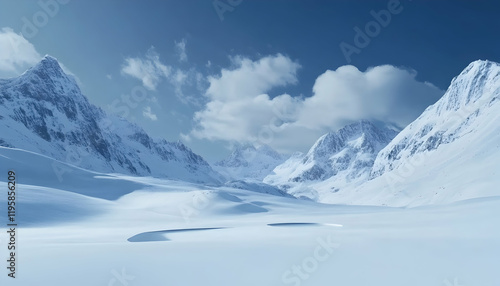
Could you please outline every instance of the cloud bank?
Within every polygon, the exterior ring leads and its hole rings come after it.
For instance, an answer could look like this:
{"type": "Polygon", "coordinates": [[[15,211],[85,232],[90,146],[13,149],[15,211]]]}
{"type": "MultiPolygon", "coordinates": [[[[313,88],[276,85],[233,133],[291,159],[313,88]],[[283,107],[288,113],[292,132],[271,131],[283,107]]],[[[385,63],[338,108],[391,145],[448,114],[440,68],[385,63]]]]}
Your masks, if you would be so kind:
{"type": "Polygon", "coordinates": [[[267,56],[255,61],[241,57],[233,58],[233,69],[222,69],[219,75],[208,77],[209,86],[205,94],[209,101],[203,109],[194,114],[194,127],[189,134],[183,136],[187,139],[192,138],[256,144],[267,144],[283,152],[290,152],[298,150],[306,150],[318,137],[327,132],[336,130],[351,122],[363,119],[375,120],[403,128],[421,114],[425,108],[441,97],[444,92],[432,84],[418,81],[417,72],[388,65],[378,66],[362,71],[351,65],[342,66],[334,70],[327,70],[316,79],[311,96],[303,98],[284,94],[272,97],[267,93],[276,87],[284,87],[298,83],[297,72],[301,66],[286,56],[279,54],[272,56],[267,56]]]}
{"type": "Polygon", "coordinates": [[[11,28],[2,28],[0,31],[0,78],[6,78],[18,76],[26,70],[39,62],[42,58],[33,45],[20,34],[15,33],[11,28]]]}
{"type": "Polygon", "coordinates": [[[189,135],[199,139],[236,141],[241,142],[250,142],[258,140],[259,130],[271,121],[275,114],[275,110],[286,109],[297,104],[297,100],[288,95],[281,95],[272,99],[265,93],[273,88],[297,83],[297,72],[300,67],[299,64],[282,55],[264,57],[256,62],[248,59],[239,57],[231,59],[235,68],[231,70],[223,69],[220,76],[208,77],[209,86],[206,92],[206,96],[209,100],[204,109],[195,113],[194,118],[196,126],[189,135]]]}

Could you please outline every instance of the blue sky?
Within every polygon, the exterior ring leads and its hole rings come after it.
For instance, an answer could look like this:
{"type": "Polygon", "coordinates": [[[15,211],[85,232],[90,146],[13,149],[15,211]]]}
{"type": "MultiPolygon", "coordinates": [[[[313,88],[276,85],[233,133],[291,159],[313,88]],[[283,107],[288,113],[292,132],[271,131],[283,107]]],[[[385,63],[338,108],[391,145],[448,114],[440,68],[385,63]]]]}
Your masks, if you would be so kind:
{"type": "Polygon", "coordinates": [[[478,59],[499,60],[500,40],[498,36],[500,3],[496,1],[385,1],[255,0],[123,1],[88,1],[68,0],[1,1],[0,6],[0,43],[2,50],[0,57],[0,76],[15,76],[47,54],[54,56],[79,79],[83,91],[92,103],[135,122],[154,136],[174,141],[179,139],[210,161],[222,158],[234,144],[267,144],[282,152],[305,151],[323,133],[337,129],[350,122],[365,118],[403,127],[442,95],[452,78],[471,62],[478,59]],[[355,49],[347,58],[340,45],[355,49]]]}

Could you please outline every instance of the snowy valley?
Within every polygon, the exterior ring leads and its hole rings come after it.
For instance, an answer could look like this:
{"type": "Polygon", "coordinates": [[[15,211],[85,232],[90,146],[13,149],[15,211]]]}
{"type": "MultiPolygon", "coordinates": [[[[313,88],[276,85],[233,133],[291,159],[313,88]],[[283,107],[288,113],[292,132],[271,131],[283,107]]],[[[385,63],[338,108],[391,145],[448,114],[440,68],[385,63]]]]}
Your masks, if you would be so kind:
{"type": "MultiPolygon", "coordinates": [[[[475,61],[454,79],[443,97],[400,132],[367,120],[355,122],[319,138],[306,154],[281,155],[268,146],[238,146],[229,157],[212,165],[182,143],[152,138],[138,126],[116,116],[107,114],[87,100],[72,77],[64,72],[55,58],[47,57],[19,77],[0,80],[0,171],[0,184],[5,185],[8,171],[15,170],[17,177],[17,221],[19,228],[18,280],[12,281],[5,275],[0,277],[1,285],[356,285],[434,285],[497,286],[496,270],[500,253],[498,219],[500,212],[500,64],[488,61],[475,61]]],[[[2,229],[0,257],[7,257],[7,232],[2,229]]],[[[7,214],[7,195],[0,196],[0,213],[7,214]]]]}

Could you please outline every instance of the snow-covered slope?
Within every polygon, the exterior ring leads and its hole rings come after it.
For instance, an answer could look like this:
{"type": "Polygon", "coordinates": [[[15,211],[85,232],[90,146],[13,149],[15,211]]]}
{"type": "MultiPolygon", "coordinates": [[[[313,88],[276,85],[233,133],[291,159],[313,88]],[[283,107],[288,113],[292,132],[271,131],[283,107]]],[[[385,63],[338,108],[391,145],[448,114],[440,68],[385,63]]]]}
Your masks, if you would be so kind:
{"type": "Polygon", "coordinates": [[[173,143],[162,140],[153,140],[139,127],[115,116],[105,114],[102,110],[89,103],[72,77],[64,73],[56,59],[46,55],[41,62],[17,78],[0,80],[0,146],[13,147],[36,152],[81,167],[95,171],[143,175],[180,179],[194,182],[217,183],[221,178],[201,156],[197,155],[181,143],[173,143]]]}
{"type": "MultiPolygon", "coordinates": [[[[207,187],[203,185],[148,177],[98,174],[68,166],[72,170],[62,186],[57,177],[50,173],[52,159],[24,151],[0,147],[0,172],[5,175],[8,168],[16,169],[17,184],[16,221],[19,225],[16,238],[16,279],[7,276],[10,270],[6,268],[0,278],[0,285],[28,286],[37,285],[63,286],[114,285],[146,285],[150,286],[181,285],[253,286],[258,285],[334,285],[373,286],[469,285],[498,286],[496,271],[500,252],[498,220],[500,213],[500,198],[479,199],[449,205],[407,209],[382,207],[329,205],[225,187],[207,187]],[[104,193],[114,197],[103,198],[104,193]]],[[[0,195],[0,213],[7,214],[7,195],[0,195]]],[[[0,240],[7,245],[10,235],[4,227],[0,233],[0,240]]],[[[11,250],[1,246],[0,256],[9,259],[11,250]]],[[[0,185],[6,186],[7,176],[0,176],[0,185]]]]}
{"type": "Polygon", "coordinates": [[[284,163],[274,169],[273,173],[264,179],[265,183],[276,185],[294,195],[321,201],[324,194],[336,192],[347,186],[358,185],[368,179],[375,158],[378,152],[389,143],[392,138],[396,135],[395,131],[385,128],[379,128],[369,121],[363,120],[344,127],[336,132],[328,133],[321,137],[305,155],[296,154],[284,163]]]}
{"type": "Polygon", "coordinates": [[[224,186],[237,189],[246,190],[259,193],[263,193],[278,196],[286,197],[291,198],[296,198],[291,195],[278,188],[261,182],[249,180],[237,180],[233,181],[229,181],[224,184],[224,186]]]}
{"type": "MultiPolygon", "coordinates": [[[[372,174],[375,177],[398,167],[412,158],[420,154],[438,149],[442,144],[450,144],[469,134],[477,133],[490,128],[480,123],[482,119],[495,122],[488,111],[492,109],[498,108],[498,104],[500,89],[500,64],[488,61],[477,61],[472,63],[457,77],[453,81],[444,96],[435,104],[431,106],[417,119],[395,138],[377,157],[372,174]]],[[[492,130],[486,130],[489,134],[492,130]]]]}
{"type": "Polygon", "coordinates": [[[474,61],[458,77],[454,78],[445,95],[436,103],[425,110],[423,114],[407,127],[386,147],[377,155],[371,175],[372,180],[359,187],[340,193],[330,195],[324,202],[356,204],[383,204],[397,206],[410,206],[451,202],[473,198],[500,195],[500,172],[500,67],[498,63],[487,61],[474,61]]]}
{"type": "MultiPolygon", "coordinates": [[[[24,226],[54,224],[88,218],[104,213],[118,202],[126,200],[130,212],[137,208],[143,208],[154,213],[166,213],[184,221],[192,220],[202,211],[221,213],[228,215],[241,215],[252,213],[269,212],[267,205],[272,202],[293,203],[295,198],[275,188],[264,184],[237,182],[227,183],[223,186],[214,186],[160,178],[129,176],[121,174],[108,174],[86,170],[37,153],[14,148],[0,147],[0,172],[6,174],[11,170],[15,171],[18,200],[16,206],[22,209],[15,219],[24,226]],[[141,204],[141,198],[151,201],[149,205],[141,204]],[[62,174],[53,170],[63,170],[62,174]],[[169,201],[167,197],[175,199],[169,201]],[[149,193],[144,196],[144,191],[149,193]]],[[[7,213],[7,196],[0,196],[0,212],[7,213]]],[[[0,184],[6,184],[5,179],[0,179],[0,184]]]]}
{"type": "Polygon", "coordinates": [[[246,180],[261,181],[277,166],[285,161],[287,157],[277,152],[269,146],[263,145],[256,148],[252,145],[237,146],[230,155],[229,157],[224,160],[215,163],[213,168],[230,179],[237,179],[246,180]]]}

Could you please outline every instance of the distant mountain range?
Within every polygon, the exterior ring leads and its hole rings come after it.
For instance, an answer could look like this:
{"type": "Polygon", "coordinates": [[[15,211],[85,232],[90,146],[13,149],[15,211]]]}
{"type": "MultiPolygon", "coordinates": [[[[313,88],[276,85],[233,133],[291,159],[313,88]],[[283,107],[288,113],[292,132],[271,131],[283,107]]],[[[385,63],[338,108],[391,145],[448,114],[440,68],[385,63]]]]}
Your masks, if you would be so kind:
{"type": "Polygon", "coordinates": [[[280,187],[297,196],[303,196],[327,203],[411,206],[452,202],[474,198],[500,195],[500,101],[500,64],[489,61],[474,61],[460,75],[453,79],[449,88],[441,99],[424,111],[422,115],[409,125],[397,135],[390,130],[378,129],[369,122],[365,121],[348,126],[336,132],[327,134],[320,138],[306,155],[294,156],[284,163],[274,169],[273,173],[265,178],[264,182],[280,187]]]}
{"type": "Polygon", "coordinates": [[[160,177],[199,183],[223,185],[245,189],[252,189],[276,195],[301,197],[327,203],[408,206],[450,202],[473,198],[499,195],[500,165],[500,64],[488,61],[472,62],[458,77],[454,78],[448,90],[440,100],[425,110],[422,115],[400,132],[364,120],[353,123],[319,138],[306,154],[298,153],[286,157],[265,145],[257,147],[251,145],[237,146],[229,157],[214,164],[213,168],[200,156],[181,143],[152,138],[141,128],[125,120],[109,114],[89,103],[72,77],[64,73],[56,59],[46,55],[41,62],[17,78],[0,80],[0,146],[31,151],[86,169],[101,172],[160,177]]]}
{"type": "Polygon", "coordinates": [[[299,197],[304,196],[321,202],[323,193],[337,192],[347,186],[362,183],[368,179],[375,159],[379,151],[389,143],[398,132],[384,127],[379,128],[369,121],[363,120],[344,127],[336,132],[327,133],[317,140],[305,156],[297,154],[284,163],[276,167],[272,173],[265,178],[264,182],[274,185],[286,190],[290,193],[299,197]]]}
{"type": "Polygon", "coordinates": [[[237,146],[229,156],[229,157],[214,164],[214,168],[222,174],[226,176],[227,179],[241,179],[262,181],[275,167],[284,162],[288,157],[277,152],[269,146],[265,145],[260,146],[257,148],[252,145],[244,145],[242,146],[237,146]]]}

